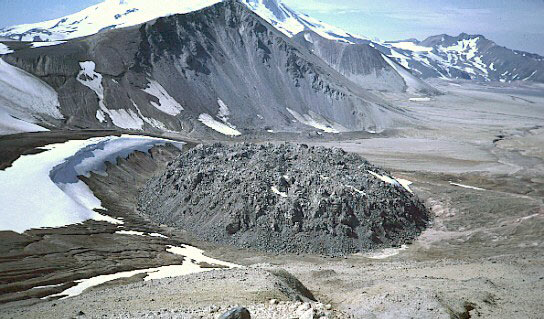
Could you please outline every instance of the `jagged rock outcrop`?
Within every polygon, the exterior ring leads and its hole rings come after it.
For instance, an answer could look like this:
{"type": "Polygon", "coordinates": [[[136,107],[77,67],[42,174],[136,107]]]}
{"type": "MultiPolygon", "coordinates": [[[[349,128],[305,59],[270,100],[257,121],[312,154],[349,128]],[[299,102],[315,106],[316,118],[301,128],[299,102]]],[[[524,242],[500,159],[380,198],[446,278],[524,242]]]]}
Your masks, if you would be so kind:
{"type": "Polygon", "coordinates": [[[329,149],[287,144],[273,145],[242,144],[231,146],[217,144],[194,148],[170,163],[165,171],[148,182],[139,195],[139,211],[155,222],[183,229],[202,240],[274,252],[317,253],[339,255],[383,247],[397,246],[413,239],[425,228],[429,219],[428,211],[412,192],[383,170],[369,163],[358,155],[346,153],[339,149],[329,149]]]}

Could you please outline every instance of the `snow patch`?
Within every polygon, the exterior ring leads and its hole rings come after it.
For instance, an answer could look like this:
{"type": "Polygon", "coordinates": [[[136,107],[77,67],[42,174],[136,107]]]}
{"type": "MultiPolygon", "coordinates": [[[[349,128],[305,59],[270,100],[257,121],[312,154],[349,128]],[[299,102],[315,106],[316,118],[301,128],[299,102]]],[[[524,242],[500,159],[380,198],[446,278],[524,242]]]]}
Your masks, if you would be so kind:
{"type": "Polygon", "coordinates": [[[9,47],[2,43],[0,43],[0,55],[4,55],[7,54],[15,52],[9,48],[9,47]]]}
{"type": "Polygon", "coordinates": [[[400,183],[396,180],[393,178],[386,175],[381,175],[372,171],[368,170],[367,170],[370,174],[383,181],[386,183],[394,185],[400,186],[400,183]]]}
{"type": "Polygon", "coordinates": [[[239,131],[224,123],[218,121],[214,119],[211,115],[204,113],[199,116],[199,121],[203,123],[206,126],[222,134],[229,136],[240,136],[241,134],[239,131]]]}
{"type": "Polygon", "coordinates": [[[152,118],[145,117],[142,113],[140,109],[137,105],[132,99],[131,101],[132,103],[137,112],[138,116],[145,122],[151,126],[159,129],[163,131],[168,131],[168,130],[165,124],[156,119],[152,118]]]}
{"type": "Polygon", "coordinates": [[[372,259],[384,259],[397,255],[402,251],[406,250],[408,247],[407,245],[403,245],[399,248],[388,248],[384,249],[374,252],[363,254],[364,257],[372,259]]]}
{"type": "Polygon", "coordinates": [[[63,115],[59,111],[60,104],[56,91],[46,83],[32,75],[20,69],[9,64],[0,58],[0,100],[5,111],[14,117],[30,122],[35,122],[34,116],[43,115],[56,119],[64,119],[63,115]]]}
{"type": "Polygon", "coordinates": [[[289,196],[286,193],[279,191],[277,187],[273,186],[272,188],[271,186],[271,191],[276,194],[280,196],[281,197],[285,198],[289,196]]]}
{"type": "Polygon", "coordinates": [[[99,110],[97,111],[96,118],[101,122],[106,122],[105,114],[107,114],[108,110],[103,102],[104,98],[104,89],[102,83],[102,74],[95,72],[96,63],[92,61],[79,62],[81,69],[77,77],[78,82],[89,88],[94,91],[97,96],[99,100],[99,110]]]}
{"type": "Polygon", "coordinates": [[[416,93],[420,90],[425,89],[425,86],[414,76],[408,71],[395,63],[388,57],[384,55],[382,55],[383,59],[402,77],[407,87],[407,92],[410,93],[416,93]]]}
{"type": "Polygon", "coordinates": [[[204,263],[211,265],[216,265],[220,267],[233,268],[240,268],[241,266],[231,263],[225,262],[205,256],[203,251],[195,247],[187,246],[176,247],[174,246],[167,246],[166,251],[172,254],[183,256],[182,264],[166,266],[122,272],[106,275],[102,275],[86,279],[76,281],[76,285],[62,292],[43,298],[63,297],[59,299],[67,299],[79,295],[87,289],[93,287],[121,278],[128,278],[140,274],[146,274],[145,281],[182,276],[197,273],[215,270],[216,268],[204,268],[200,265],[204,263]]]}
{"type": "Polygon", "coordinates": [[[144,120],[135,112],[131,109],[126,110],[124,109],[115,110],[111,109],[112,110],[108,110],[108,114],[110,117],[114,125],[121,128],[128,129],[137,130],[141,130],[144,124],[144,120]]]}
{"type": "Polygon", "coordinates": [[[352,186],[348,185],[347,186],[347,187],[360,194],[364,196],[366,196],[366,193],[365,192],[358,189],[352,186]]]}
{"type": "Polygon", "coordinates": [[[217,100],[219,107],[218,118],[219,118],[224,122],[228,122],[230,114],[230,112],[227,105],[220,99],[217,100]]]}
{"type": "Polygon", "coordinates": [[[412,102],[430,102],[431,100],[431,98],[427,97],[419,97],[415,98],[409,98],[409,101],[412,102]]]}
{"type": "Polygon", "coordinates": [[[451,185],[456,186],[469,189],[477,190],[481,191],[485,191],[485,189],[477,187],[467,185],[451,182],[448,183],[451,185]]]}
{"type": "Polygon", "coordinates": [[[410,186],[414,183],[410,181],[405,179],[395,177],[395,179],[401,186],[405,188],[408,192],[413,193],[413,192],[410,187],[410,186]]]}
{"type": "Polygon", "coordinates": [[[120,230],[121,231],[117,231],[114,233],[121,235],[130,235],[146,237],[146,236],[153,237],[164,238],[168,238],[168,237],[158,233],[146,233],[138,231],[134,231],[120,230]]]}
{"type": "Polygon", "coordinates": [[[166,90],[158,82],[153,80],[149,80],[150,82],[147,88],[142,91],[156,97],[159,101],[159,105],[153,101],[150,101],[151,105],[163,112],[170,115],[175,116],[181,113],[184,109],[174,98],[170,96],[166,90]]]}
{"type": "Polygon", "coordinates": [[[299,122],[303,124],[323,131],[329,133],[335,133],[335,134],[339,133],[345,129],[338,124],[332,125],[326,120],[322,118],[317,114],[316,114],[311,111],[307,114],[302,115],[295,111],[290,109],[291,108],[286,108],[289,113],[299,122]]]}
{"type": "Polygon", "coordinates": [[[93,61],[80,62],[81,70],[76,79],[82,84],[94,91],[99,100],[99,110],[97,110],[96,117],[101,123],[107,122],[106,115],[107,114],[115,126],[125,129],[140,130],[143,128],[144,120],[132,109],[124,110],[126,109],[120,109],[116,110],[107,108],[104,102],[104,89],[102,84],[103,76],[95,71],[96,65],[93,61]]]}
{"type": "Polygon", "coordinates": [[[41,42],[31,42],[32,48],[36,48],[54,46],[59,45],[67,42],[65,41],[45,41],[41,42]]]}
{"type": "Polygon", "coordinates": [[[64,283],[61,283],[59,284],[45,285],[32,287],[31,289],[40,289],[51,288],[58,287],[64,285],[64,283]]]}
{"type": "Polygon", "coordinates": [[[145,233],[137,231],[130,231],[122,230],[120,231],[116,231],[115,234],[123,235],[127,235],[140,236],[145,237],[145,233]]]}
{"type": "Polygon", "coordinates": [[[38,125],[21,120],[14,117],[0,107],[0,135],[5,135],[21,133],[26,132],[34,132],[47,131],[49,130],[38,125]]]}
{"type": "Polygon", "coordinates": [[[391,49],[391,58],[393,58],[397,60],[397,62],[405,68],[408,69],[410,69],[408,61],[407,62],[408,58],[406,56],[400,53],[395,50],[391,49]]]}
{"type": "Polygon", "coordinates": [[[224,124],[225,124],[236,131],[236,126],[230,123],[229,120],[230,115],[230,111],[227,105],[220,99],[217,100],[219,106],[219,110],[217,116],[218,118],[222,120],[224,124]]]}
{"type": "Polygon", "coordinates": [[[386,183],[391,184],[397,186],[401,186],[408,191],[408,192],[413,193],[410,187],[409,187],[412,183],[411,181],[404,179],[392,177],[390,177],[386,175],[381,175],[372,171],[368,170],[367,169],[368,172],[377,178],[385,182],[386,183]]]}

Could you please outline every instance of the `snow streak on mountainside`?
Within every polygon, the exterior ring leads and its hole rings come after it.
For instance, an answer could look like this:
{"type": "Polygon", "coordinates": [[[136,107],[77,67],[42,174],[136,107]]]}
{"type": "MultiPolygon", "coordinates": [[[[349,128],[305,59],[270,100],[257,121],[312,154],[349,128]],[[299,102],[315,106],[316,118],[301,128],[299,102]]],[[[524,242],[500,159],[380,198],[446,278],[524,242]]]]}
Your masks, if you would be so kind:
{"type": "Polygon", "coordinates": [[[500,46],[480,35],[469,35],[463,33],[456,37],[441,35],[430,37],[423,41],[411,40],[384,43],[377,48],[406,68],[411,70],[413,74],[423,78],[433,77],[467,79],[473,80],[510,82],[519,80],[524,81],[544,82],[544,58],[535,54],[513,50],[500,46]]]}
{"type": "MultiPolygon", "coordinates": [[[[160,17],[191,12],[216,4],[223,0],[107,0],[101,3],[83,10],[77,13],[64,17],[34,24],[26,24],[0,29],[0,35],[21,41],[51,41],[68,39],[91,35],[102,31],[132,26],[146,22],[160,17]]],[[[305,30],[311,30],[326,38],[349,42],[353,39],[362,39],[362,37],[352,35],[332,26],[323,23],[306,15],[299,14],[277,0],[240,0],[249,8],[286,35],[291,36],[305,30]]]]}

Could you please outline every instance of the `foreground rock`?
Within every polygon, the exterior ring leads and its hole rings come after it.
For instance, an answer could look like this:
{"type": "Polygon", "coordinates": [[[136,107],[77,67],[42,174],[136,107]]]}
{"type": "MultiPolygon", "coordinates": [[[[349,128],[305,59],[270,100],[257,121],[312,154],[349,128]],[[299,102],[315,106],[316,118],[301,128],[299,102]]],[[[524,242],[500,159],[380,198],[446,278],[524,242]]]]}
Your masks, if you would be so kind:
{"type": "Polygon", "coordinates": [[[228,311],[219,317],[219,319],[251,319],[251,316],[249,312],[246,308],[241,307],[237,307],[228,311]]]}
{"type": "Polygon", "coordinates": [[[421,202],[387,173],[357,155],[349,154],[337,149],[317,148],[300,145],[258,145],[248,144],[229,146],[215,144],[194,149],[172,162],[162,174],[149,181],[139,196],[139,209],[153,221],[187,230],[200,239],[243,247],[249,247],[271,252],[316,253],[338,255],[383,247],[399,246],[413,239],[425,228],[430,216],[421,202]]]}

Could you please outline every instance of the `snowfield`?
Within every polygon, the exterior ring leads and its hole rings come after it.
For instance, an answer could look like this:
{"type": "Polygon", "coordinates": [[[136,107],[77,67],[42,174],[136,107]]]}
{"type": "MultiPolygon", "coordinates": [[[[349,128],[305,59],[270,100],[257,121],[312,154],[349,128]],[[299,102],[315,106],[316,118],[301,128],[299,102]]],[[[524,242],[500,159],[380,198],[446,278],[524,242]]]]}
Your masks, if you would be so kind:
{"type": "Polygon", "coordinates": [[[34,124],[37,120],[36,116],[57,119],[64,119],[63,115],[59,111],[60,104],[56,91],[46,83],[30,74],[20,69],[9,64],[0,58],[0,134],[6,134],[22,132],[39,131],[43,131],[46,129],[34,124]]]}
{"type": "Polygon", "coordinates": [[[12,116],[0,106],[0,135],[5,135],[21,133],[26,132],[33,132],[48,131],[48,130],[38,125],[21,120],[16,118],[12,116]]]}
{"type": "Polygon", "coordinates": [[[120,137],[107,137],[93,138],[86,140],[74,140],[63,143],[53,144],[43,147],[45,151],[38,154],[24,155],[15,161],[12,166],[0,172],[0,229],[21,232],[34,228],[59,227],[82,222],[90,219],[118,224],[123,222],[97,213],[95,209],[102,208],[101,203],[84,183],[78,179],[78,175],[87,175],[91,172],[103,173],[107,162],[113,162],[119,157],[125,157],[134,151],[147,151],[154,146],[171,142],[181,148],[182,143],[174,142],[168,140],[143,136],[134,136],[124,135],[120,137]]]}

